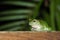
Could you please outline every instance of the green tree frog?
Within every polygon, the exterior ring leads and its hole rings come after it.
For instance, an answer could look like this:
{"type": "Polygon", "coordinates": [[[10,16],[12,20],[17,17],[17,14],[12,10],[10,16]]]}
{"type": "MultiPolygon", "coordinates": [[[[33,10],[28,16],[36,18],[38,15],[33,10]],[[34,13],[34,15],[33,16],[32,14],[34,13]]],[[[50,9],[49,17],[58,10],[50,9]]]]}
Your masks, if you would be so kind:
{"type": "Polygon", "coordinates": [[[33,20],[29,22],[29,24],[32,28],[31,27],[31,31],[51,31],[52,30],[45,21],[34,19],[33,20]]]}

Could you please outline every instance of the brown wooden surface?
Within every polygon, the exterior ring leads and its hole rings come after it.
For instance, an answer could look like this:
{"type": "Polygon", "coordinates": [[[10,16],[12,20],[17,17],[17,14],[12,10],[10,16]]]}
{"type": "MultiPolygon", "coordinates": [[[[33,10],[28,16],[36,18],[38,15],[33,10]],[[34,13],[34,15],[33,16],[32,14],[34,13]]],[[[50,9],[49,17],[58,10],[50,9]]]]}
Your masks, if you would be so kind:
{"type": "Polygon", "coordinates": [[[0,40],[60,40],[60,32],[0,32],[0,40]]]}

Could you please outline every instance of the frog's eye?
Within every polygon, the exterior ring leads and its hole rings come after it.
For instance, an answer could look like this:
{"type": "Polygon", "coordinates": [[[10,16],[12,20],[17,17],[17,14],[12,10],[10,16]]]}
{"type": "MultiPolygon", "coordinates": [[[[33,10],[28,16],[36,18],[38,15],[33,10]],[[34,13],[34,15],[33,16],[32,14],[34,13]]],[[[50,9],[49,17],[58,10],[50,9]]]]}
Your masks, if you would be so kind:
{"type": "Polygon", "coordinates": [[[35,20],[32,22],[37,22],[35,20]]]}
{"type": "Polygon", "coordinates": [[[35,19],[33,20],[31,21],[33,22],[37,22],[37,20],[35,19]]]}
{"type": "Polygon", "coordinates": [[[37,22],[37,20],[33,20],[33,22],[37,22]]]}

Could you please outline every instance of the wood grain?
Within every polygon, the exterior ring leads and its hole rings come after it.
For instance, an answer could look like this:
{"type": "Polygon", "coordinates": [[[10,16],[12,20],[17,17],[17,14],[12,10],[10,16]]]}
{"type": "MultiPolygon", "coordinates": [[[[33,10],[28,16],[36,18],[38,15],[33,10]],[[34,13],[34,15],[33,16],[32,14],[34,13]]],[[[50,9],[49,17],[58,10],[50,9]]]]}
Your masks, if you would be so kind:
{"type": "Polygon", "coordinates": [[[18,32],[20,31],[16,32],[0,32],[0,40],[60,40],[60,32],[28,32],[24,31],[26,32],[20,32],[22,31],[18,32]]]}

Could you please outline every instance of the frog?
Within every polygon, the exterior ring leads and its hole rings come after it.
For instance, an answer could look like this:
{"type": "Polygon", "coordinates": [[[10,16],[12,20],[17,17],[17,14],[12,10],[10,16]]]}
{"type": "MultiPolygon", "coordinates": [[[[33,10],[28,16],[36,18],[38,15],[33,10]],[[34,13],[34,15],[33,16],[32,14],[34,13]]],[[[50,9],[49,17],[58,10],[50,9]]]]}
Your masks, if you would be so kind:
{"type": "Polygon", "coordinates": [[[52,29],[48,24],[48,23],[42,20],[32,19],[34,20],[29,19],[32,21],[29,21],[29,25],[31,26],[31,31],[52,31],[52,29]]]}

